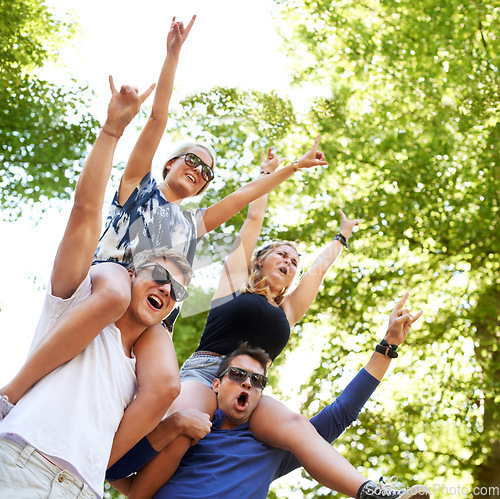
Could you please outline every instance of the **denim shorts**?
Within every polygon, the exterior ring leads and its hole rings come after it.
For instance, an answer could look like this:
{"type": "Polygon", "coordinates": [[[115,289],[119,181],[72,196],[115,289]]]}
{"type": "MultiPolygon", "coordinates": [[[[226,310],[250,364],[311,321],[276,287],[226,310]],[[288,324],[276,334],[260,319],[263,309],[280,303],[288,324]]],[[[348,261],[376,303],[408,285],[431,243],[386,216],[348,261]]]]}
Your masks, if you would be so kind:
{"type": "Polygon", "coordinates": [[[181,382],[189,380],[197,381],[212,389],[212,383],[218,372],[219,368],[225,357],[211,352],[194,352],[185,362],[181,368],[180,373],[181,382]]]}

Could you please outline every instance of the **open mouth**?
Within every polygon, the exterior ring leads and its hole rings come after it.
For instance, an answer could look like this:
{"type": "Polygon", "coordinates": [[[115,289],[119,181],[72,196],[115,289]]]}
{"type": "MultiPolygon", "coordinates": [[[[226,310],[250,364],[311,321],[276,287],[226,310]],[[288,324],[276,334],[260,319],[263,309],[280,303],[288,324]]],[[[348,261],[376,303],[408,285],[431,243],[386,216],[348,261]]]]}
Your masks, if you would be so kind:
{"type": "Polygon", "coordinates": [[[187,172],[186,176],[192,183],[196,183],[196,179],[192,174],[188,173],[187,172]]]}
{"type": "Polygon", "coordinates": [[[153,295],[149,295],[147,299],[151,306],[157,310],[159,310],[162,308],[163,304],[163,303],[157,296],[153,295]]]}
{"type": "Polygon", "coordinates": [[[248,404],[249,396],[247,392],[241,392],[236,401],[236,405],[237,409],[241,410],[245,410],[247,408],[248,404]]]}
{"type": "Polygon", "coordinates": [[[280,266],[279,271],[282,275],[286,275],[287,274],[287,270],[286,267],[281,267],[280,266]]]}

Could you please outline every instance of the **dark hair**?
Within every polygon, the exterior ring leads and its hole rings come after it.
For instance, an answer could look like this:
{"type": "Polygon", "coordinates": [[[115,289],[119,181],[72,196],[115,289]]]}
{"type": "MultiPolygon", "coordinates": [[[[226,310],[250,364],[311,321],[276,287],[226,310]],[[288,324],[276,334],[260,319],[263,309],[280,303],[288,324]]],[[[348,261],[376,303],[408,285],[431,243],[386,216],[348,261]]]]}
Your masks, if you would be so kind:
{"type": "Polygon", "coordinates": [[[267,375],[267,369],[271,362],[269,355],[262,349],[257,347],[252,347],[247,343],[249,342],[245,342],[240,344],[238,348],[228,355],[222,362],[219,368],[216,378],[220,378],[220,376],[230,365],[234,358],[244,355],[248,356],[259,362],[262,367],[264,371],[264,375],[267,375]]]}

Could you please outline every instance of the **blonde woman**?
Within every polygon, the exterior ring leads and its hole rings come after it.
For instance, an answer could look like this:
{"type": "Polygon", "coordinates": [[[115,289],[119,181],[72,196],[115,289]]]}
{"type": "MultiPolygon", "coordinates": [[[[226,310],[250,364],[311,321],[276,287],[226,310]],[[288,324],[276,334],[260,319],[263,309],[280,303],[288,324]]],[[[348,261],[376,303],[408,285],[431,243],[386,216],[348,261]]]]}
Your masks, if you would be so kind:
{"type": "MultiPolygon", "coordinates": [[[[263,222],[267,200],[265,196],[250,204],[248,214],[232,253],[227,257],[198,349],[185,363],[181,369],[181,393],[168,410],[169,415],[184,409],[196,409],[212,416],[216,408],[216,398],[212,388],[212,383],[224,358],[243,342],[264,349],[272,359],[276,358],[288,342],[291,327],[302,318],[315,298],[324,276],[345,247],[358,220],[350,220],[339,210],[341,217],[340,231],[314,261],[292,292],[288,293],[299,267],[299,255],[292,242],[274,242],[254,253],[263,222]]],[[[250,420],[251,431],[264,443],[293,452],[308,472],[322,484],[339,491],[350,491],[356,483],[356,490],[367,480],[320,437],[307,419],[290,411],[282,404],[264,395],[250,420]]],[[[147,453],[148,441],[154,451],[162,451],[142,469],[134,480],[129,493],[130,498],[152,496],[174,473],[182,457],[192,444],[192,439],[187,435],[182,435],[165,446],[156,444],[155,429],[137,451],[137,459],[142,461],[142,452],[147,453]]],[[[269,176],[281,162],[270,149],[262,162],[261,176],[269,176]]],[[[113,480],[130,472],[124,461],[122,470],[119,463],[109,471],[108,479],[113,480]]],[[[235,411],[244,411],[248,402],[243,394],[236,404],[235,411]]],[[[133,448],[128,457],[133,461],[133,448]]],[[[114,486],[121,487],[117,481],[114,486]]]]}
{"type": "MultiPolygon", "coordinates": [[[[200,239],[236,214],[249,203],[268,192],[293,175],[297,170],[327,164],[322,153],[318,151],[319,135],[310,150],[299,159],[276,172],[249,183],[208,208],[184,210],[180,207],[184,200],[203,192],[214,178],[215,154],[210,146],[200,143],[187,143],[173,153],[166,162],[163,171],[163,179],[158,185],[151,175],[153,158],[165,130],[175,74],[181,49],[195,21],[194,16],[187,26],[173,18],[167,38],[167,51],[157,84],[151,114],[130,155],[95,254],[92,272],[92,294],[78,309],[63,315],[53,327],[47,341],[36,350],[9,384],[0,389],[0,421],[31,387],[46,375],[80,353],[99,333],[104,326],[119,319],[130,304],[130,291],[128,267],[134,255],[143,250],[168,247],[182,254],[192,264],[196,246],[200,239]]],[[[178,364],[171,337],[161,323],[147,329],[134,346],[134,353],[140,361],[137,365],[138,377],[143,380],[140,391],[127,413],[127,418],[137,422],[137,429],[128,441],[131,445],[113,448],[110,465],[126,452],[143,435],[154,429],[180,391],[178,364]],[[151,415],[145,420],[144,413],[151,415]]],[[[106,138],[107,150],[98,152],[103,163],[112,161],[112,152],[126,128],[107,121],[100,132],[100,138],[106,138]]],[[[186,290],[179,289],[171,295],[178,303],[186,297],[186,290]]],[[[116,102],[122,98],[110,77],[110,86],[116,102]]],[[[161,303],[151,298],[151,311],[161,308],[161,303]]],[[[86,202],[92,204],[95,193],[89,192],[86,202]]],[[[171,328],[174,318],[169,315],[171,328]]]]}

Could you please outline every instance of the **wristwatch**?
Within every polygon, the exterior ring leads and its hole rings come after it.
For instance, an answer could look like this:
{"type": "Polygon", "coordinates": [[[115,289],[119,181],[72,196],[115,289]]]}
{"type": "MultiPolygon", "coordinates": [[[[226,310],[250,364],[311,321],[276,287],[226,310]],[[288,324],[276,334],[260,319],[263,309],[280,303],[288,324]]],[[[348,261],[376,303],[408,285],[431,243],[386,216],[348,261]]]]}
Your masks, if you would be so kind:
{"type": "Polygon", "coordinates": [[[375,351],[384,355],[387,357],[392,358],[397,358],[398,356],[397,350],[398,346],[394,344],[390,345],[386,340],[382,339],[380,343],[376,345],[375,350],[375,351]]]}
{"type": "Polygon", "coordinates": [[[348,251],[349,247],[348,246],[346,237],[341,233],[338,233],[333,239],[339,241],[348,251]]]}

